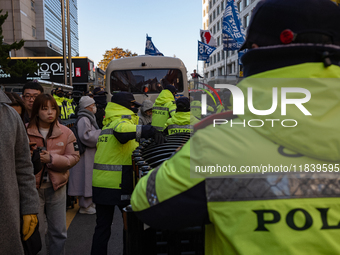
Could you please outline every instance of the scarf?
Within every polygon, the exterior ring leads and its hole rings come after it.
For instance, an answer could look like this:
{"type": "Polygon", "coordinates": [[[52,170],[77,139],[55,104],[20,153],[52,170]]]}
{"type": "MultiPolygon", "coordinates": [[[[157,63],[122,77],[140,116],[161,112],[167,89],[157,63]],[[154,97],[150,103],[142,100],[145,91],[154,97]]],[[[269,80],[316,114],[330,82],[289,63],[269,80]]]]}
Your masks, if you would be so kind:
{"type": "Polygon", "coordinates": [[[79,110],[78,114],[78,118],[85,117],[89,118],[89,121],[90,119],[92,125],[97,129],[99,129],[98,125],[96,121],[95,115],[90,111],[86,109],[83,109],[79,110]]]}

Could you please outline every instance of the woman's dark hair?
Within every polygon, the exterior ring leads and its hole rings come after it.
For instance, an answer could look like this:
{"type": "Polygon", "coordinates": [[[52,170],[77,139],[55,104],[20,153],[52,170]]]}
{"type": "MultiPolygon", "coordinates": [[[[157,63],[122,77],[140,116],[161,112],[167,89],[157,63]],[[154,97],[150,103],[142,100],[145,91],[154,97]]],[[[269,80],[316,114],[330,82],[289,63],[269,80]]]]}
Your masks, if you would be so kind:
{"type": "Polygon", "coordinates": [[[26,108],[25,104],[21,98],[17,93],[13,92],[5,92],[6,96],[13,102],[7,105],[13,106],[17,106],[21,107],[21,115],[20,113],[21,118],[23,121],[24,123],[24,117],[26,113],[26,108]]]}
{"type": "Polygon", "coordinates": [[[36,98],[33,104],[31,118],[28,127],[35,126],[39,129],[39,110],[47,106],[48,101],[50,101],[53,108],[54,106],[56,110],[56,117],[54,121],[51,124],[47,137],[48,139],[52,134],[52,133],[54,125],[58,125],[58,118],[60,110],[56,101],[51,95],[47,94],[41,94],[36,97],[36,98]]]}

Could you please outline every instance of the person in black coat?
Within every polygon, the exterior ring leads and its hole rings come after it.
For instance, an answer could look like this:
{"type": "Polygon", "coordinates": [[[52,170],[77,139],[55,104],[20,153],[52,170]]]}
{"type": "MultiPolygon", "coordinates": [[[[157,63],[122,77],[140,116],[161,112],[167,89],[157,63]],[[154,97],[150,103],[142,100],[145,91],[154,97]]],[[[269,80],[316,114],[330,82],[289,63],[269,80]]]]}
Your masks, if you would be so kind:
{"type": "Polygon", "coordinates": [[[96,103],[97,109],[97,111],[95,115],[97,123],[100,129],[102,129],[103,125],[103,123],[102,123],[105,116],[105,109],[107,104],[107,100],[106,96],[107,92],[105,91],[103,87],[96,87],[93,91],[94,99],[96,103]]]}

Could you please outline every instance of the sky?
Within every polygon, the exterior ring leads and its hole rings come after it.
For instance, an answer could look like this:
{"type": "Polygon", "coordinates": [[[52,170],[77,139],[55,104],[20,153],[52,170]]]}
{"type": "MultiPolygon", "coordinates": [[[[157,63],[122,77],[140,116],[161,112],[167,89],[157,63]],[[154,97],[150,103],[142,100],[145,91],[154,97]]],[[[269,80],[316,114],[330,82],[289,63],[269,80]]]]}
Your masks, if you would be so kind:
{"type": "Polygon", "coordinates": [[[154,45],[165,56],[175,56],[183,61],[189,74],[199,66],[198,73],[203,74],[202,61],[197,62],[197,42],[200,38],[199,33],[202,28],[202,0],[95,0],[78,0],[78,22],[79,44],[79,55],[88,57],[93,60],[96,66],[103,57],[105,51],[117,47],[130,51],[139,55],[145,55],[146,34],[151,37],[154,45]]]}

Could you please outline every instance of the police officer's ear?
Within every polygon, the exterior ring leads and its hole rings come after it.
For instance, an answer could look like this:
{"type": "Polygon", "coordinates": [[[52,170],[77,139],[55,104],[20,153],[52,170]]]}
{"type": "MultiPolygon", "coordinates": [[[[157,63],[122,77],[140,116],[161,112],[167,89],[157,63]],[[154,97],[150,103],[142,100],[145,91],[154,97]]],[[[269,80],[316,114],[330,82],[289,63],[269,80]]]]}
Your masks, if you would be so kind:
{"type": "Polygon", "coordinates": [[[251,46],[252,49],[255,49],[260,47],[256,44],[254,42],[251,46]]]}

